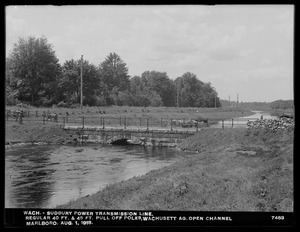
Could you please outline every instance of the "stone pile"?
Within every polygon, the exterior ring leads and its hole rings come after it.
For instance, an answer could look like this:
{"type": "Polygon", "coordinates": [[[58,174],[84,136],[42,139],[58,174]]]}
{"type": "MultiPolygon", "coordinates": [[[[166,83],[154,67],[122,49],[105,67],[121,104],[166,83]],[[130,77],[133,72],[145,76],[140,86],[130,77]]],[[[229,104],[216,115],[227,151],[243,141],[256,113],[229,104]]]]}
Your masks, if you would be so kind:
{"type": "Polygon", "coordinates": [[[275,119],[260,119],[253,121],[248,121],[247,124],[247,128],[266,128],[274,131],[283,130],[287,130],[294,127],[294,118],[282,117],[281,118],[275,119]]]}

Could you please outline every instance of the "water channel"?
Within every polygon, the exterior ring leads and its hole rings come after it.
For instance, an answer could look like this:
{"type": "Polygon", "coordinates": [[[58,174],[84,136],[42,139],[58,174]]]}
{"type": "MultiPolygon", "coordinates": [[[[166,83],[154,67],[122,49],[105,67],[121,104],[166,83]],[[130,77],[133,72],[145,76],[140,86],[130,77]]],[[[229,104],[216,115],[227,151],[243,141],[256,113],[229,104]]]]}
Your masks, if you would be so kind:
{"type": "MultiPolygon", "coordinates": [[[[152,170],[158,169],[171,164],[194,154],[180,152],[173,149],[154,147],[132,146],[119,146],[94,144],[81,146],[71,145],[47,145],[15,147],[7,148],[5,153],[5,208],[51,208],[78,198],[95,193],[108,185],[137,176],[142,175],[152,170]]],[[[261,118],[262,114],[264,118],[276,118],[260,111],[254,111],[254,115],[240,118],[235,120],[241,122],[245,122],[249,119],[261,118]]],[[[242,123],[239,125],[246,125],[242,123]]]]}
{"type": "Polygon", "coordinates": [[[16,147],[7,148],[5,158],[5,208],[52,208],[58,205],[96,192],[108,185],[137,176],[142,175],[152,170],[161,168],[193,154],[179,152],[174,149],[154,147],[132,146],[119,146],[94,144],[81,146],[51,145],[47,145],[16,147]]]}
{"type": "Polygon", "coordinates": [[[221,128],[223,124],[225,128],[228,127],[232,127],[232,124],[234,128],[241,127],[247,127],[247,122],[259,119],[274,119],[278,118],[277,116],[273,116],[266,112],[260,111],[254,111],[254,110],[252,111],[254,114],[248,116],[233,118],[233,120],[231,119],[227,120],[219,121],[215,124],[213,124],[209,127],[217,128],[221,128]]]}

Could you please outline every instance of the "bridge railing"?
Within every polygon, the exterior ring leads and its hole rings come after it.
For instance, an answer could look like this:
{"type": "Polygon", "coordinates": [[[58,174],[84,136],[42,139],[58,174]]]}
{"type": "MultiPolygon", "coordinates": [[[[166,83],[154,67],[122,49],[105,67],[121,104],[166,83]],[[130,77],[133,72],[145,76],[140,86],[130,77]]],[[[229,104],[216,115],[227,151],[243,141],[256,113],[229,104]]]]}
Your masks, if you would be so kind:
{"type": "Polygon", "coordinates": [[[79,117],[63,117],[63,127],[78,127],[87,128],[89,127],[107,129],[111,128],[112,129],[116,128],[121,129],[131,129],[154,130],[166,130],[173,131],[171,130],[188,131],[198,131],[200,128],[207,127],[217,122],[211,121],[210,123],[208,119],[201,121],[197,121],[193,119],[184,119],[156,118],[147,118],[137,117],[133,118],[125,117],[107,117],[103,116],[99,117],[88,117],[83,116],[79,117]]]}
{"type": "Polygon", "coordinates": [[[197,131],[201,128],[206,128],[210,127],[215,128],[227,128],[246,127],[248,121],[256,120],[259,118],[240,118],[221,120],[223,119],[202,119],[204,120],[185,118],[177,118],[173,119],[167,118],[123,117],[95,116],[85,116],[62,114],[58,114],[56,119],[48,118],[47,112],[40,112],[36,111],[34,112],[26,111],[28,112],[21,117],[6,114],[6,121],[14,122],[18,122],[22,124],[31,123],[39,123],[44,124],[57,123],[65,127],[82,127],[80,128],[89,127],[98,128],[134,129],[147,130],[192,131],[197,131]]]}

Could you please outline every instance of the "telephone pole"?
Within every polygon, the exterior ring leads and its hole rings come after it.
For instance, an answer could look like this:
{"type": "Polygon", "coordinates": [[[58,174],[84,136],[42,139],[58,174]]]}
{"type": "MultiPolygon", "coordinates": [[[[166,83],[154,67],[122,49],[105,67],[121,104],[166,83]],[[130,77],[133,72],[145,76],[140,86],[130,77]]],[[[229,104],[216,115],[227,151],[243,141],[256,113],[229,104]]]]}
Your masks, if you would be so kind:
{"type": "Polygon", "coordinates": [[[81,75],[80,73],[81,77],[81,95],[80,95],[81,97],[80,102],[80,106],[82,110],[83,102],[83,79],[82,75],[83,63],[83,55],[81,55],[81,75]]]}

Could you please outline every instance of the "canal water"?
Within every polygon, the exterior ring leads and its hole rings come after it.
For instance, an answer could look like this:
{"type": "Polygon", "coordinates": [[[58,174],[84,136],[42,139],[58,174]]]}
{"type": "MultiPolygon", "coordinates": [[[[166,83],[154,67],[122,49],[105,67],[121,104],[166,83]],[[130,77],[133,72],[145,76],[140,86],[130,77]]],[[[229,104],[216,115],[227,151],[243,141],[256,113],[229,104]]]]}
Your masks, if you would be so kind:
{"type": "Polygon", "coordinates": [[[137,176],[142,175],[152,170],[158,169],[171,164],[193,154],[179,152],[173,149],[154,147],[132,146],[117,146],[98,144],[80,146],[52,145],[47,145],[16,147],[6,149],[5,160],[5,208],[52,208],[56,206],[96,192],[108,185],[137,176]]]}
{"type": "Polygon", "coordinates": [[[221,128],[223,124],[225,128],[226,127],[232,127],[232,124],[234,128],[239,127],[247,127],[247,122],[249,121],[253,121],[259,119],[275,119],[279,117],[275,116],[271,116],[269,113],[261,111],[251,111],[255,114],[253,114],[249,116],[239,117],[227,120],[219,121],[215,124],[210,125],[210,127],[217,128],[221,128]]]}

